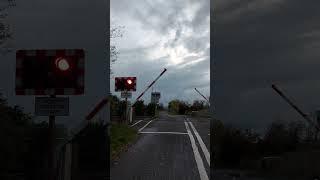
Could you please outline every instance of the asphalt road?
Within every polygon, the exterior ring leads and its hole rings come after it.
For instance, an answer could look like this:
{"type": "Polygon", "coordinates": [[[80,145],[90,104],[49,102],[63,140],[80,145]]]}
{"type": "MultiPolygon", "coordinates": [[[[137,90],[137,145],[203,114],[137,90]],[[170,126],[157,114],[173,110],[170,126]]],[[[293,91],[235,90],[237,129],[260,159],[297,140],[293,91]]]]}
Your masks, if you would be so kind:
{"type": "Polygon", "coordinates": [[[128,151],[122,154],[120,158],[111,168],[111,180],[195,180],[208,180],[210,175],[209,173],[210,151],[210,137],[209,133],[210,123],[209,119],[196,119],[185,116],[175,116],[169,115],[165,112],[161,112],[158,119],[138,121],[133,127],[139,130],[139,139],[128,151]]]}

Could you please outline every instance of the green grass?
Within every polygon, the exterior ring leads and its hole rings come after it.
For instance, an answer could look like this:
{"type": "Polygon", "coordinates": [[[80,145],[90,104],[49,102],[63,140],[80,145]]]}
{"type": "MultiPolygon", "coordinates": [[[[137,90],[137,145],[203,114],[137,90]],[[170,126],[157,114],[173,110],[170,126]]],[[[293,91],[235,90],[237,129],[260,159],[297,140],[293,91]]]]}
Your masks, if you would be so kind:
{"type": "Polygon", "coordinates": [[[129,144],[134,141],[137,137],[137,132],[135,129],[131,128],[127,125],[123,124],[116,124],[116,123],[111,125],[110,134],[110,142],[111,158],[114,159],[117,155],[118,157],[119,153],[126,149],[129,144]]]}

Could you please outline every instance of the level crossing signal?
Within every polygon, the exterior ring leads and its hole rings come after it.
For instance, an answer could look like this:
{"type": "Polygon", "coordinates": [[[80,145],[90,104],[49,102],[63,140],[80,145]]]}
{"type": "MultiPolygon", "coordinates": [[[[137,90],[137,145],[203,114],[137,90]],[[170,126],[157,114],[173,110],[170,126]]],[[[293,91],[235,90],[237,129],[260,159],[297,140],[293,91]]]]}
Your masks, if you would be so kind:
{"type": "Polygon", "coordinates": [[[116,77],[115,80],[115,91],[136,91],[136,77],[116,77]]]}

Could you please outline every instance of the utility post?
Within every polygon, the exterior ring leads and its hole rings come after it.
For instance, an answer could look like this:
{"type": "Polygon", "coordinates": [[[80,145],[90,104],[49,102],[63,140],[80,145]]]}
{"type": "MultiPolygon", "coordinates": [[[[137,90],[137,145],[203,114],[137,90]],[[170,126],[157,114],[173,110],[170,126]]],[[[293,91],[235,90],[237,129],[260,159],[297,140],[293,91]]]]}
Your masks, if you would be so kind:
{"type": "MultiPolygon", "coordinates": [[[[125,120],[126,124],[128,120],[128,114],[127,116],[128,112],[128,100],[127,102],[128,97],[126,95],[125,100],[125,120]]],[[[125,94],[127,94],[127,90],[125,90],[125,94]]]]}
{"type": "MultiPolygon", "coordinates": [[[[49,178],[47,179],[52,180],[56,179],[55,178],[54,161],[55,154],[54,150],[55,146],[55,115],[49,115],[49,137],[48,141],[49,143],[48,158],[49,178]]],[[[50,95],[50,98],[56,98],[56,96],[54,95],[50,95]]]]}

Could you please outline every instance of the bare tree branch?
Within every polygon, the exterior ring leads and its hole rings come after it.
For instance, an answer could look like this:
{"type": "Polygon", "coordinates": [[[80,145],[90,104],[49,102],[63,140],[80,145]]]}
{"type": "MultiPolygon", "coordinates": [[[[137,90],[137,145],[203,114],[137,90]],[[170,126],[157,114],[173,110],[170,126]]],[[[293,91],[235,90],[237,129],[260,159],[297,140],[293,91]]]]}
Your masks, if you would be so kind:
{"type": "MultiPolygon", "coordinates": [[[[110,48],[110,59],[112,64],[116,62],[118,58],[119,52],[119,51],[115,45],[114,44],[112,40],[116,38],[120,38],[123,37],[123,32],[124,26],[114,26],[116,27],[111,27],[110,32],[110,43],[111,41],[110,48]]],[[[112,69],[111,71],[111,66],[110,68],[110,73],[113,74],[112,69]]]]}

